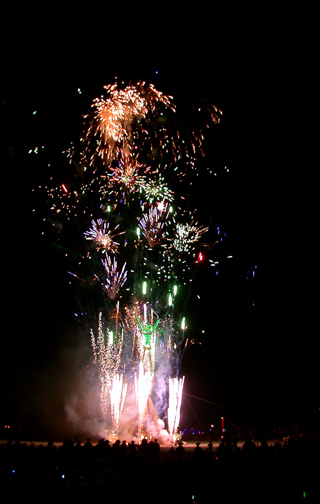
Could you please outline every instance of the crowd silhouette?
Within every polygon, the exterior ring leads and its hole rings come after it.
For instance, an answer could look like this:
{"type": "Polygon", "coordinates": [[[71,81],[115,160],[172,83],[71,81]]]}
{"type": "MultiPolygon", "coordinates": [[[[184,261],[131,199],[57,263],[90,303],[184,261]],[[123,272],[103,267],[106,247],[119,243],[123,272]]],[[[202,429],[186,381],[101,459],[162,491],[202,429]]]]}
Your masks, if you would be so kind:
{"type": "Polygon", "coordinates": [[[138,445],[133,442],[117,441],[112,444],[106,439],[94,444],[88,439],[83,443],[66,438],[63,444],[57,446],[50,441],[46,446],[7,441],[0,445],[0,503],[23,501],[53,503],[88,503],[97,501],[121,503],[136,502],[143,503],[230,503],[243,498],[243,502],[270,503],[320,502],[320,448],[319,435],[302,436],[296,435],[281,443],[268,444],[264,442],[258,444],[249,438],[240,448],[235,440],[223,439],[215,450],[211,442],[203,445],[198,441],[195,448],[187,450],[182,442],[169,449],[162,449],[157,440],[150,441],[144,440],[138,445]]]}

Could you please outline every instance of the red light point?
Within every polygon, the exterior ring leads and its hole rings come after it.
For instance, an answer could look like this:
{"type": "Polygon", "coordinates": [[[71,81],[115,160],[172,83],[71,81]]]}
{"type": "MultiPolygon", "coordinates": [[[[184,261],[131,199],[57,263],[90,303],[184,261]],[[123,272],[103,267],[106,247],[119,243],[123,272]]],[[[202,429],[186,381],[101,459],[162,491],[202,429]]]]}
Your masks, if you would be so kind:
{"type": "Polygon", "coordinates": [[[199,251],[198,258],[199,263],[200,262],[204,260],[204,256],[201,251],[200,253],[199,251]]]}

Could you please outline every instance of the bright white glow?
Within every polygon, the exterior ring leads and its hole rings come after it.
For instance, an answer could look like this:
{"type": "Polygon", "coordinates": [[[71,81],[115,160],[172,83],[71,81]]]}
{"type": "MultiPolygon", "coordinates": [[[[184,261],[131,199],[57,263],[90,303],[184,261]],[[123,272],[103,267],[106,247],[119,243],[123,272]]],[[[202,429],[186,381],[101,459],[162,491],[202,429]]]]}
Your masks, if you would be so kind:
{"type": "Polygon", "coordinates": [[[151,393],[153,377],[152,373],[145,372],[144,367],[142,362],[140,360],[139,367],[139,371],[138,376],[135,377],[135,383],[136,401],[138,409],[139,415],[138,425],[139,431],[140,435],[142,430],[143,419],[147,409],[147,405],[148,397],[151,393]]]}
{"type": "Polygon", "coordinates": [[[127,384],[123,382],[123,375],[118,374],[113,377],[110,393],[111,411],[113,422],[114,435],[118,435],[119,431],[119,426],[120,416],[123,409],[127,388],[127,384]]]}
{"type": "Polygon", "coordinates": [[[180,420],[180,410],[181,406],[182,394],[184,382],[184,377],[180,379],[176,378],[169,378],[169,396],[168,419],[168,429],[170,436],[174,442],[180,420]]]}

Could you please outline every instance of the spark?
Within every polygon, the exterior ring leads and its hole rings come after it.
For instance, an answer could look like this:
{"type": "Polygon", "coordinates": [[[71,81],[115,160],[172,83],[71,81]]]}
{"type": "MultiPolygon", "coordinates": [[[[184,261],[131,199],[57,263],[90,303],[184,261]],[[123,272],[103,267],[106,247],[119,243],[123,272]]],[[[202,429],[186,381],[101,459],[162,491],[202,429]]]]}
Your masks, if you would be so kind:
{"type": "Polygon", "coordinates": [[[115,234],[116,229],[120,226],[118,224],[113,231],[109,229],[109,222],[103,221],[102,219],[98,219],[96,223],[93,219],[92,222],[92,228],[84,233],[86,239],[94,241],[96,245],[98,250],[102,248],[106,251],[112,253],[117,253],[118,249],[119,243],[114,241],[115,236],[125,233],[123,232],[115,234]]]}
{"type": "Polygon", "coordinates": [[[102,411],[107,418],[110,408],[110,397],[112,386],[112,379],[118,374],[119,370],[122,348],[123,343],[122,338],[118,338],[117,342],[113,342],[113,338],[111,338],[109,329],[108,328],[105,335],[103,331],[102,314],[99,312],[98,329],[98,335],[96,339],[92,329],[90,330],[92,347],[94,356],[94,362],[98,367],[98,376],[100,388],[100,399],[102,411]]]}
{"type": "Polygon", "coordinates": [[[143,235],[146,239],[148,243],[149,247],[153,247],[159,244],[163,235],[162,233],[165,222],[165,220],[168,216],[167,208],[167,204],[162,201],[157,207],[151,207],[148,213],[144,215],[140,220],[139,218],[138,224],[141,229],[143,235]]]}
{"type": "Polygon", "coordinates": [[[125,270],[126,264],[125,262],[121,270],[122,271],[118,271],[117,266],[117,262],[115,257],[113,257],[113,264],[110,257],[110,256],[106,254],[106,259],[101,261],[104,266],[107,275],[106,279],[106,283],[103,285],[108,295],[113,300],[117,295],[121,287],[123,286],[127,279],[127,270],[125,270]]]}
{"type": "MultiPolygon", "coordinates": [[[[94,144],[94,151],[90,157],[90,165],[94,166],[99,158],[108,163],[119,156],[121,149],[131,153],[133,146],[133,124],[138,123],[149,114],[155,114],[158,103],[174,109],[174,105],[171,103],[172,97],[164,95],[151,84],[147,86],[145,82],[138,81],[136,85],[130,84],[123,89],[119,89],[117,82],[111,85],[104,86],[107,97],[103,96],[99,98],[94,99],[92,104],[93,114],[85,138],[88,144],[87,151],[94,144]]],[[[85,116],[86,120],[90,116],[85,116]]]]}
{"type": "Polygon", "coordinates": [[[144,183],[144,176],[139,174],[140,169],[149,170],[143,164],[139,164],[136,159],[133,159],[132,157],[122,154],[121,158],[117,167],[111,168],[111,175],[108,180],[108,187],[116,189],[118,193],[125,190],[129,193],[138,192],[144,183]]]}
{"type": "Polygon", "coordinates": [[[85,280],[81,278],[77,275],[69,271],[68,270],[68,274],[72,275],[73,276],[79,280],[85,283],[85,280]]]}
{"type": "Polygon", "coordinates": [[[180,412],[181,406],[182,394],[184,383],[184,377],[179,379],[177,378],[169,378],[169,396],[168,419],[168,430],[172,440],[174,442],[177,434],[177,430],[179,425],[180,419],[180,412]]]}
{"type": "Polygon", "coordinates": [[[138,409],[139,414],[138,425],[139,435],[141,434],[143,423],[143,419],[147,409],[148,398],[150,395],[152,389],[153,377],[152,373],[145,371],[144,366],[142,361],[140,361],[139,366],[139,370],[138,374],[135,378],[135,385],[136,401],[138,409]]]}
{"type": "Polygon", "coordinates": [[[127,383],[123,383],[123,374],[117,374],[113,376],[112,381],[110,393],[111,413],[113,424],[113,435],[117,438],[119,434],[119,425],[121,413],[122,413],[127,391],[127,383]]]}
{"type": "Polygon", "coordinates": [[[174,234],[173,243],[173,247],[179,252],[190,252],[192,249],[192,245],[199,240],[199,239],[204,233],[208,231],[209,227],[201,226],[197,227],[197,223],[185,224],[177,223],[176,228],[174,234]]]}
{"type": "Polygon", "coordinates": [[[152,204],[154,200],[158,202],[165,200],[172,202],[174,198],[174,194],[172,190],[170,190],[164,180],[163,176],[160,173],[157,179],[152,179],[148,180],[141,186],[143,190],[149,204],[152,204]]]}

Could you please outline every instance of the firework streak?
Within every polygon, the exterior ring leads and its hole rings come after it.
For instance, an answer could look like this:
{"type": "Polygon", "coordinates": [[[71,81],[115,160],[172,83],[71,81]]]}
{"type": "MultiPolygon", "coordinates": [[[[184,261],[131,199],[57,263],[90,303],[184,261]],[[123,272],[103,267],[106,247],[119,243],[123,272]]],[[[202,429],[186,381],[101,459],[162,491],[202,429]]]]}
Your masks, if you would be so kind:
{"type": "Polygon", "coordinates": [[[107,255],[105,260],[102,260],[102,264],[104,265],[106,274],[106,283],[103,285],[108,295],[111,299],[115,299],[120,289],[126,281],[127,277],[127,270],[125,270],[126,264],[125,262],[120,272],[118,271],[117,266],[117,262],[114,256],[112,264],[111,257],[107,255]]]}
{"type": "Polygon", "coordinates": [[[107,329],[105,336],[102,325],[102,315],[100,312],[99,316],[98,335],[96,339],[92,329],[91,332],[91,341],[94,357],[94,361],[98,367],[98,376],[100,387],[100,394],[101,408],[104,416],[106,417],[110,414],[111,396],[114,398],[114,385],[113,381],[118,374],[119,370],[123,341],[121,337],[115,343],[113,333],[107,329]]]}
{"type": "Polygon", "coordinates": [[[184,377],[180,379],[176,378],[169,378],[169,396],[168,419],[168,429],[171,437],[174,442],[176,440],[177,432],[180,420],[180,412],[182,396],[184,381],[184,377]]]}

